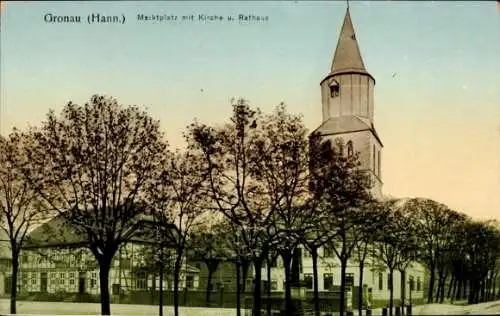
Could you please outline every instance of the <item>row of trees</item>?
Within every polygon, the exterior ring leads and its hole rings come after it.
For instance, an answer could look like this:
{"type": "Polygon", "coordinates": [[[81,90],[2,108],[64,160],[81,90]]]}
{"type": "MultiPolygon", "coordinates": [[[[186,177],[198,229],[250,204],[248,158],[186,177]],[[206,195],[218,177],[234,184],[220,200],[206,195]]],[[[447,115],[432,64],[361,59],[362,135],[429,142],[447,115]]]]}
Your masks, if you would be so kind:
{"type": "Polygon", "coordinates": [[[16,312],[16,289],[19,254],[30,227],[55,216],[61,216],[86,243],[100,266],[101,315],[111,315],[108,277],[111,263],[120,246],[145,233],[154,239],[159,247],[155,255],[161,277],[166,263],[166,248],[173,250],[174,302],[175,316],[179,314],[178,287],[182,261],[187,249],[194,249],[213,272],[222,258],[230,258],[237,266],[237,316],[241,315],[239,293],[244,292],[249,265],[254,267],[253,315],[261,314],[261,268],[266,261],[269,277],[271,264],[279,256],[284,261],[286,314],[292,315],[291,287],[295,281],[292,266],[296,249],[301,245],[310,252],[313,259],[315,304],[318,314],[318,248],[329,247],[334,250],[341,264],[341,312],[344,312],[345,274],[348,260],[359,261],[362,288],[363,267],[369,258],[377,258],[372,263],[389,270],[391,283],[394,271],[404,272],[415,260],[425,263],[431,271],[428,299],[433,300],[435,290],[442,301],[448,279],[454,296],[462,295],[465,288],[484,291],[484,295],[470,297],[471,301],[492,297],[497,269],[499,229],[491,223],[478,223],[434,201],[422,199],[376,201],[371,194],[371,172],[362,169],[357,153],[346,154],[342,140],[323,141],[316,134],[309,137],[301,116],[289,114],[282,103],[271,114],[264,114],[243,100],[234,101],[232,117],[221,126],[209,126],[196,121],[189,125],[184,135],[187,147],[182,150],[171,150],[158,122],[136,106],[121,106],[112,98],[94,95],[86,105],[67,104],[59,116],[51,111],[41,125],[25,131],[14,130],[9,136],[0,138],[0,205],[2,227],[8,233],[12,252],[11,314],[16,312]],[[144,231],[144,220],[154,223],[155,229],[144,231]],[[458,252],[466,248],[467,255],[458,252]]]}

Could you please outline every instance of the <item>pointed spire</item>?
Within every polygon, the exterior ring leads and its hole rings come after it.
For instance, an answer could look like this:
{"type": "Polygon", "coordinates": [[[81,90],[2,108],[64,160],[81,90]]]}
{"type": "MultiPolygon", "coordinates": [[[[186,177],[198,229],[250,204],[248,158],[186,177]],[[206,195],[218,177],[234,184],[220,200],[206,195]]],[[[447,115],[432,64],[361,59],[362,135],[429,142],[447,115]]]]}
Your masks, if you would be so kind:
{"type": "Polygon", "coordinates": [[[350,14],[349,7],[349,1],[347,1],[347,8],[342,27],[333,59],[331,71],[335,72],[347,70],[353,70],[367,72],[364,65],[356,38],[355,33],[350,14]]]}

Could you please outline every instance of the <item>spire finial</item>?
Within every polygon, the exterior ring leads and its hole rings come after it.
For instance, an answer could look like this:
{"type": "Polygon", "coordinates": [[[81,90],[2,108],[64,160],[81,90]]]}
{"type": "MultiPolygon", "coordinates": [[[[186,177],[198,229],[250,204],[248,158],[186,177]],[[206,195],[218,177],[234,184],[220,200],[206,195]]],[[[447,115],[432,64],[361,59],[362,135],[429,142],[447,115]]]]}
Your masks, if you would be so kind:
{"type": "Polygon", "coordinates": [[[347,10],[349,10],[349,0],[345,0],[347,1],[347,10]]]}

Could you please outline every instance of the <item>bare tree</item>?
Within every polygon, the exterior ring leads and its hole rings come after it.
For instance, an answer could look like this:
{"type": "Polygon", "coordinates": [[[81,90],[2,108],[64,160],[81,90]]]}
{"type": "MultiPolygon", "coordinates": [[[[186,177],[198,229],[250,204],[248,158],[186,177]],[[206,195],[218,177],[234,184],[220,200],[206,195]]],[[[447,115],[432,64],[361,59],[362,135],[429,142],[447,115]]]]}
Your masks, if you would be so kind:
{"type": "Polygon", "coordinates": [[[308,207],[310,197],[308,187],[308,162],[308,150],[307,131],[302,121],[302,117],[287,113],[286,107],[282,102],[272,114],[265,116],[261,123],[260,131],[262,135],[257,144],[257,149],[254,153],[253,166],[256,179],[260,182],[262,195],[261,200],[266,202],[272,214],[272,218],[269,222],[268,239],[276,245],[269,250],[276,249],[283,259],[285,270],[285,313],[290,316],[293,312],[291,293],[292,277],[291,265],[294,253],[302,240],[302,236],[311,228],[313,223],[310,216],[305,212],[308,207]]]}
{"type": "Polygon", "coordinates": [[[202,152],[206,160],[206,167],[209,172],[210,194],[218,211],[235,225],[241,241],[249,252],[249,256],[252,260],[255,273],[253,309],[253,314],[258,316],[261,312],[261,269],[267,254],[266,229],[271,218],[271,213],[267,204],[260,201],[261,192],[259,184],[252,173],[253,158],[259,136],[257,131],[261,118],[260,111],[252,109],[245,100],[240,99],[233,104],[233,114],[229,123],[222,127],[214,128],[198,123],[192,124],[189,128],[190,146],[202,152]]]}
{"type": "Polygon", "coordinates": [[[136,106],[121,106],[112,98],[95,95],[83,107],[69,101],[58,118],[51,110],[40,128],[31,130],[30,135],[33,145],[27,148],[28,160],[24,167],[24,172],[37,194],[63,217],[71,229],[84,240],[99,264],[101,311],[102,315],[111,315],[108,277],[112,260],[120,245],[132,239],[139,231],[141,214],[146,212],[147,208],[142,199],[147,182],[153,178],[154,172],[161,164],[167,144],[159,128],[159,122],[152,119],[146,112],[142,111],[136,106]]]}
{"type": "Polygon", "coordinates": [[[222,262],[228,261],[231,257],[230,251],[231,247],[228,237],[232,236],[228,232],[227,222],[221,222],[211,225],[205,225],[192,234],[192,247],[194,251],[194,255],[196,259],[202,259],[208,270],[208,275],[205,299],[205,306],[210,306],[210,295],[213,289],[212,279],[214,274],[222,262]]]}
{"type": "Polygon", "coordinates": [[[186,249],[189,243],[189,239],[192,233],[207,220],[207,206],[206,191],[204,185],[207,178],[206,172],[203,168],[203,158],[188,150],[183,152],[178,150],[166,159],[161,169],[157,169],[158,173],[148,187],[147,192],[153,213],[154,220],[161,232],[159,236],[161,244],[172,246],[175,250],[176,254],[174,266],[174,315],[179,316],[179,281],[183,259],[186,255],[186,249]]]}
{"type": "Polygon", "coordinates": [[[377,260],[382,263],[388,269],[389,287],[390,294],[389,301],[389,315],[392,316],[394,301],[394,271],[399,270],[404,270],[415,257],[417,249],[416,231],[413,225],[413,218],[400,207],[397,199],[392,199],[381,202],[385,209],[384,214],[384,229],[379,231],[377,235],[376,245],[374,255],[377,260]]]}
{"type": "Polygon", "coordinates": [[[430,274],[428,293],[427,297],[428,303],[433,302],[433,291],[435,284],[436,270],[439,270],[441,280],[444,267],[444,260],[446,257],[446,251],[454,234],[453,226],[464,216],[450,210],[445,205],[429,199],[419,198],[414,198],[406,201],[400,207],[408,212],[414,213],[414,218],[413,225],[415,225],[415,229],[418,233],[419,243],[421,246],[421,258],[429,270],[430,274]]]}
{"type": "Polygon", "coordinates": [[[25,154],[23,148],[27,139],[19,131],[15,131],[5,138],[0,135],[0,227],[6,234],[10,248],[12,260],[12,279],[10,293],[10,314],[16,314],[16,302],[20,253],[23,246],[28,238],[28,232],[37,224],[47,216],[47,212],[46,206],[42,205],[36,194],[25,179],[20,169],[20,165],[26,161],[25,154]]]}
{"type": "Polygon", "coordinates": [[[361,209],[359,215],[365,220],[356,225],[358,234],[357,242],[354,248],[354,259],[359,265],[359,280],[358,303],[358,309],[359,315],[362,315],[363,306],[364,270],[366,262],[369,258],[369,256],[376,240],[376,233],[383,229],[383,219],[384,213],[380,203],[376,201],[372,201],[372,203],[367,203],[366,206],[361,209]]]}
{"type": "Polygon", "coordinates": [[[333,145],[330,140],[321,142],[317,139],[312,148],[319,158],[315,158],[312,168],[313,176],[311,182],[311,188],[316,199],[321,201],[317,207],[324,208],[325,215],[328,219],[324,228],[332,231],[332,237],[325,244],[333,250],[339,259],[341,266],[340,314],[343,315],[345,308],[346,271],[348,261],[352,256],[353,250],[360,236],[356,231],[359,224],[363,222],[362,209],[373,200],[370,191],[372,184],[369,174],[360,168],[359,153],[344,155],[344,143],[342,139],[336,139],[333,145]]]}

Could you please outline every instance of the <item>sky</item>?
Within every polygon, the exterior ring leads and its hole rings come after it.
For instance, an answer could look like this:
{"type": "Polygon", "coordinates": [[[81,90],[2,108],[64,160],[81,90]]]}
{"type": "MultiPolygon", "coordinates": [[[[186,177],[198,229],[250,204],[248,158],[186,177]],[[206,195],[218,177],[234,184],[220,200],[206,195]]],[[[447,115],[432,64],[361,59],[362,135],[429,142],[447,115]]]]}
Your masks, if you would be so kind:
{"type": "MultiPolygon", "coordinates": [[[[182,133],[195,117],[208,124],[221,123],[230,116],[230,99],[242,97],[269,113],[280,102],[286,103],[290,112],[303,114],[306,126],[312,131],[321,124],[320,82],[330,70],[331,62],[347,4],[341,1],[269,1],[175,2],[171,1],[139,2],[49,2],[19,1],[2,5],[0,33],[0,133],[5,136],[13,127],[22,128],[39,124],[50,109],[60,110],[69,100],[83,105],[95,93],[116,97],[120,103],[143,105],[161,124],[172,147],[183,146],[182,133]],[[88,24],[88,14],[116,15],[125,20],[123,24],[88,24]],[[82,23],[76,24],[44,22],[46,14],[82,16],[82,23]],[[177,16],[177,21],[138,21],[137,14],[177,16]],[[235,21],[196,21],[199,14],[237,17],[235,21]],[[238,14],[267,17],[266,21],[238,22],[238,14]],[[181,19],[191,14],[195,14],[195,21],[181,19]]],[[[383,193],[396,197],[425,197],[434,199],[478,219],[500,218],[500,10],[495,2],[401,1],[350,1],[350,11],[366,69],[375,77],[375,127],[384,145],[382,167],[383,193]]]]}

